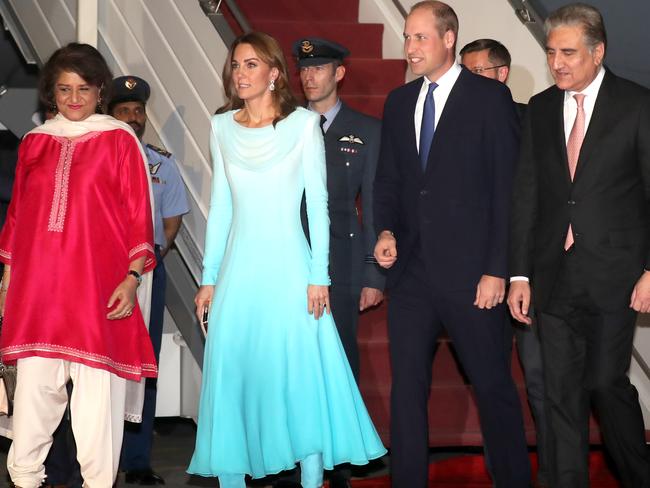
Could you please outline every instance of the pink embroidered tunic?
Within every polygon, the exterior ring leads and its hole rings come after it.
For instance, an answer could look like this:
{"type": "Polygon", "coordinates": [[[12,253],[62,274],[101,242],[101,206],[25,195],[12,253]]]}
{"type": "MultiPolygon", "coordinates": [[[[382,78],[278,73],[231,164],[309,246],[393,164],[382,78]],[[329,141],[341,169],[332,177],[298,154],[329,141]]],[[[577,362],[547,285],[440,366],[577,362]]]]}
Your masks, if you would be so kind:
{"type": "Polygon", "coordinates": [[[130,261],[146,255],[145,272],[154,267],[153,234],[147,177],[137,141],[123,129],[91,132],[73,140],[44,134],[28,134],[21,144],[13,193],[6,222],[0,236],[0,261],[11,265],[11,275],[0,341],[2,360],[10,364],[21,358],[36,356],[63,359],[106,370],[124,378],[137,381],[142,377],[154,377],[157,371],[152,346],[139,308],[129,317],[118,320],[107,320],[109,297],[126,276],[130,261]]]}

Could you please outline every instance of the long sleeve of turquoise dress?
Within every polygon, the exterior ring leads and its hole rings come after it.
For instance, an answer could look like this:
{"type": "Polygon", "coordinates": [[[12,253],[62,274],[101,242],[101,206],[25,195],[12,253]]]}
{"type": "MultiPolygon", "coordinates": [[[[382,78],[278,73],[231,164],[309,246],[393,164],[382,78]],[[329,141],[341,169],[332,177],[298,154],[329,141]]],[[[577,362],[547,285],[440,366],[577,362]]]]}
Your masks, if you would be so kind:
{"type": "Polygon", "coordinates": [[[307,311],[307,285],[329,285],[328,267],[329,225],[323,140],[316,115],[300,107],[276,125],[252,129],[237,124],[232,111],[213,117],[211,143],[214,166],[213,187],[206,241],[202,284],[216,284],[209,320],[195,451],[188,472],[206,476],[245,474],[261,477],[295,467],[296,462],[320,452],[326,469],[343,462],[362,464],[385,453],[356,385],[331,316],[327,314],[317,320],[307,311]],[[305,192],[311,242],[310,248],[301,226],[300,203],[305,192]]]}

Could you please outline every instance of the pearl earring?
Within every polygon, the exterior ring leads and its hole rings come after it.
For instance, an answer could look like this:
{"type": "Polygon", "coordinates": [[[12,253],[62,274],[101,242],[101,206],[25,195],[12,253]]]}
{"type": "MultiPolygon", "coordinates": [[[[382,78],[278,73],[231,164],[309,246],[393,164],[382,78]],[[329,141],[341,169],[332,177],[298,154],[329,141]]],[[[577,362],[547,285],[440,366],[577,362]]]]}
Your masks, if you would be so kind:
{"type": "Polygon", "coordinates": [[[275,89],[275,80],[272,79],[270,82],[269,87],[269,89],[272,93],[275,89]]]}

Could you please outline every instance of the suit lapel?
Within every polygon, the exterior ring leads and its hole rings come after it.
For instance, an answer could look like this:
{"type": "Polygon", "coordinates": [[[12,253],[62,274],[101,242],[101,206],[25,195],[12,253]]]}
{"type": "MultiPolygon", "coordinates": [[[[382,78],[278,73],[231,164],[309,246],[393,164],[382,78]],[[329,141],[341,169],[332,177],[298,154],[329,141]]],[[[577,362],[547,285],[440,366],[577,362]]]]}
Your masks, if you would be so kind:
{"type": "Polygon", "coordinates": [[[611,102],[612,96],[611,91],[613,79],[613,75],[607,71],[597,95],[595,106],[581,148],[577,164],[574,182],[578,180],[588,161],[590,156],[598,142],[612,125],[611,119],[612,113],[612,107],[611,102]]]}
{"type": "Polygon", "coordinates": [[[418,98],[424,79],[420,78],[420,83],[412,83],[410,93],[407,94],[406,98],[404,111],[405,119],[403,123],[405,128],[405,139],[409,156],[406,159],[414,164],[417,171],[422,172],[416,137],[414,116],[418,98]]]}
{"type": "Polygon", "coordinates": [[[553,104],[552,112],[553,111],[552,117],[554,121],[553,136],[554,144],[556,144],[560,157],[558,160],[563,167],[562,169],[565,181],[567,185],[571,185],[571,181],[566,144],[566,136],[564,126],[564,91],[556,88],[556,98],[553,104]]]}
{"type": "Polygon", "coordinates": [[[326,139],[330,138],[337,137],[340,133],[339,127],[342,125],[345,120],[348,110],[346,105],[343,102],[339,111],[330,125],[325,135],[326,139]]]}

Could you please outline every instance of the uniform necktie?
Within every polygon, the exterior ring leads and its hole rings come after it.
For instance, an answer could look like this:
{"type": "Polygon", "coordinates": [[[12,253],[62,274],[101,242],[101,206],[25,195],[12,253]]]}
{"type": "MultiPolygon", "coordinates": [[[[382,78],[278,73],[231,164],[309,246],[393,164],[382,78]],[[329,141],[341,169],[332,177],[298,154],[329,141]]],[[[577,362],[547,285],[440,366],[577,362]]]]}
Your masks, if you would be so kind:
{"type": "Polygon", "coordinates": [[[324,124],[326,123],[327,119],[322,113],[320,116],[320,128],[323,135],[325,135],[324,124]]]}
{"type": "Polygon", "coordinates": [[[433,91],[439,86],[435,83],[431,82],[428,87],[427,95],[424,104],[423,115],[421,123],[420,136],[420,147],[419,153],[423,172],[426,168],[434,134],[435,126],[435,102],[433,96],[433,91]]]}
{"type": "MultiPolygon", "coordinates": [[[[576,117],[567,142],[567,153],[568,163],[571,181],[573,181],[581,148],[585,134],[585,127],[584,94],[574,94],[577,105],[576,117]]],[[[574,235],[570,223],[566,237],[564,249],[567,250],[574,244],[574,235]]]]}

